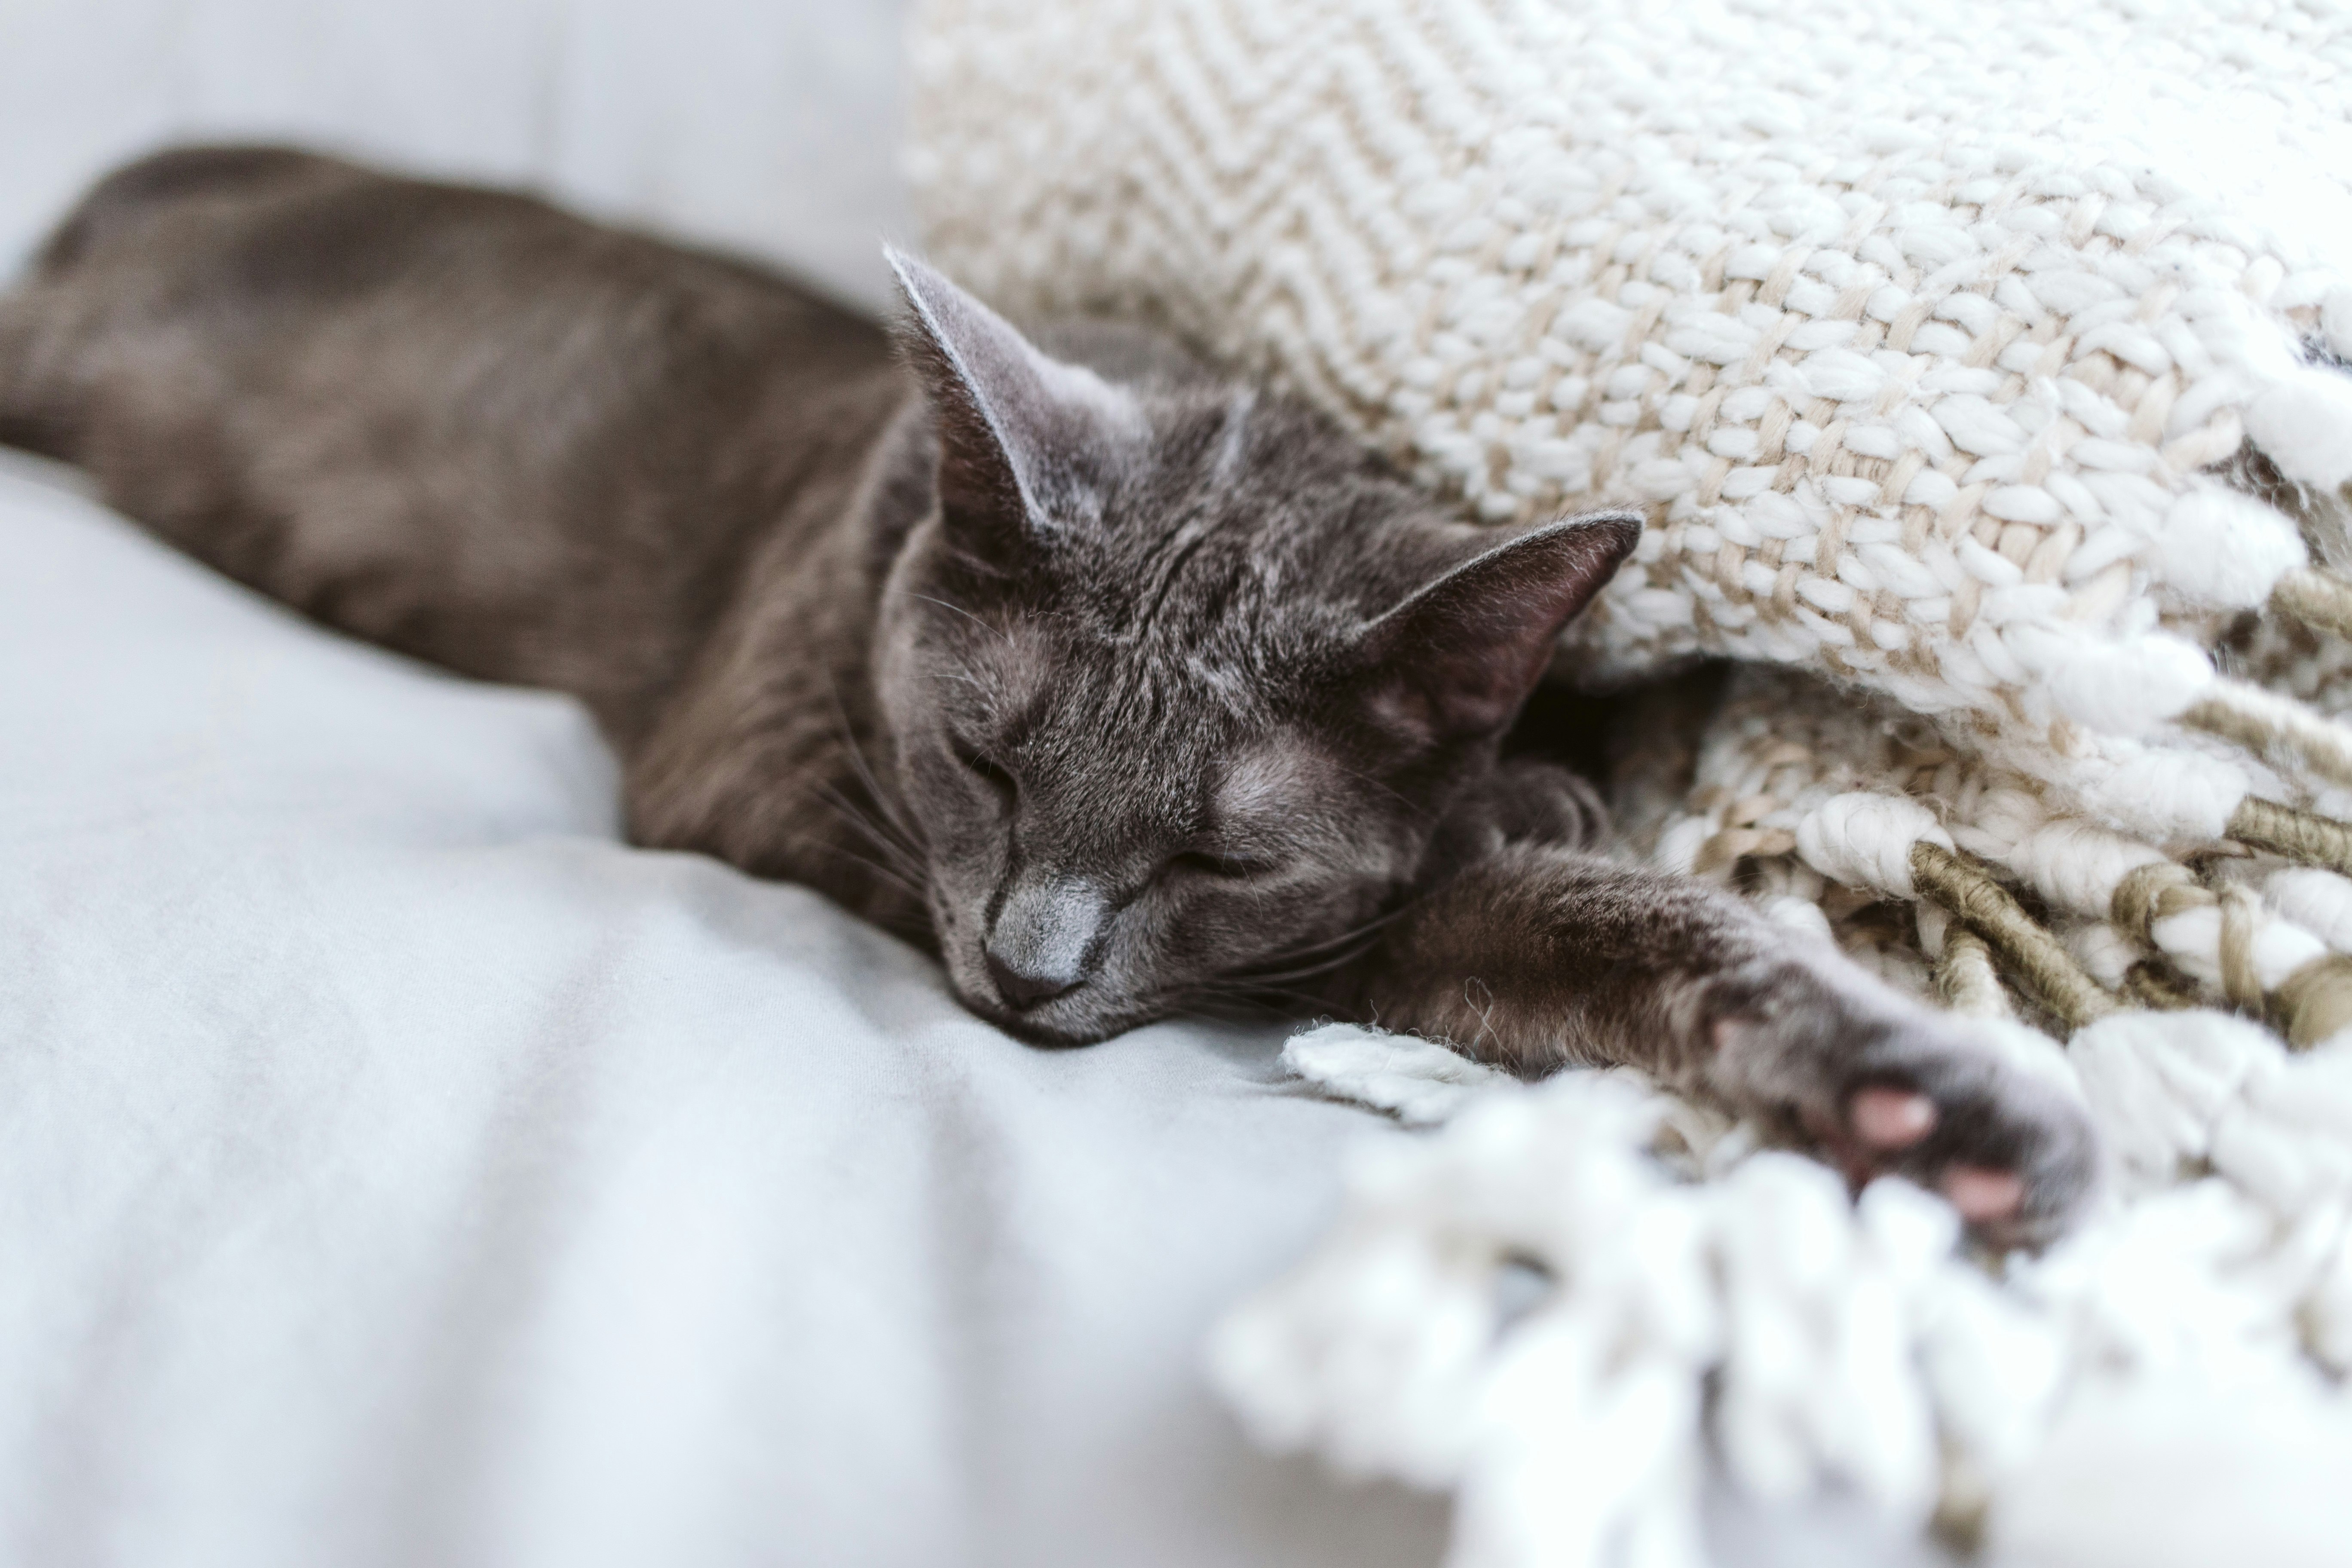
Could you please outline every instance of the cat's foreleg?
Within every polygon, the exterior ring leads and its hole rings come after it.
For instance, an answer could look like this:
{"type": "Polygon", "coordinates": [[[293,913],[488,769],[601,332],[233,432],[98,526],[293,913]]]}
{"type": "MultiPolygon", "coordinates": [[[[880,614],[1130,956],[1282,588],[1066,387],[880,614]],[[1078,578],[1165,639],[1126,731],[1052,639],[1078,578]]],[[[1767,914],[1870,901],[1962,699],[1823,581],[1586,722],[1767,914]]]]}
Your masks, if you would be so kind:
{"type": "Polygon", "coordinates": [[[1362,1020],[1432,1037],[1533,1077],[1567,1064],[1632,1065],[1672,1086],[1806,1137],[1857,1180],[1893,1170],[1946,1194],[1984,1233],[2004,1240],[2032,1240],[2056,1231],[2087,1194],[2095,1165],[2088,1118],[2071,1092],[2011,1064],[1964,1023],[1910,1000],[1858,968],[1820,938],[1780,927],[1741,901],[1696,880],[1634,869],[1576,849],[1518,842],[1478,858],[1408,906],[1349,980],[1349,1006],[1362,1020]]]}

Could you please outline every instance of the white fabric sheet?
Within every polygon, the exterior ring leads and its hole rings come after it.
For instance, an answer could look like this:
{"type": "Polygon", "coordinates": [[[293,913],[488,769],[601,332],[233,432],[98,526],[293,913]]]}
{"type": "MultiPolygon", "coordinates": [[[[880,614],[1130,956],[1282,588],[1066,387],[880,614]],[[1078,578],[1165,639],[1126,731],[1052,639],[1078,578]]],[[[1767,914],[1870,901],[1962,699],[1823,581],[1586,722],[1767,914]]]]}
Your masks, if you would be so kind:
{"type": "Polygon", "coordinates": [[[0,0],[0,267],[13,264],[95,174],[170,139],[291,139],[444,174],[540,186],[590,210],[770,256],[869,306],[889,298],[880,240],[909,240],[914,231],[898,176],[901,0],[0,0]]]}
{"type": "Polygon", "coordinates": [[[1034,1051],[959,1012],[930,964],[801,890],[615,842],[613,767],[581,713],[562,699],[467,684],[329,636],[236,589],[14,465],[0,474],[0,1563],[188,1565],[1016,1564],[1431,1563],[1441,1550],[1438,1506],[1254,1456],[1201,1380],[1200,1342],[1216,1310],[1295,1258],[1329,1216],[1341,1142],[1382,1123],[1282,1085],[1267,1035],[1160,1026],[1083,1052],[1034,1051]]]}
{"type": "MultiPolygon", "coordinates": [[[[1214,1312],[1301,1255],[1329,1217],[1346,1141],[1384,1126],[1280,1084],[1269,1037],[1164,1026],[1081,1053],[1034,1053],[961,1015],[927,963],[800,891],[617,844],[610,760],[567,703],[459,683],[320,633],[207,575],[0,452],[0,1568],[841,1564],[896,1568],[1434,1563],[1444,1538],[1439,1506],[1252,1454],[1199,1377],[1201,1340],[1214,1312]]],[[[770,255],[869,305],[887,298],[877,240],[912,234],[898,178],[899,0],[0,0],[0,268],[22,256],[91,176],[168,138],[288,137],[460,176],[535,184],[591,209],[770,255]]],[[[1888,1563],[1913,1557],[1850,1511],[1764,1519],[1718,1495],[1713,1524],[1727,1563],[1888,1563]]]]}

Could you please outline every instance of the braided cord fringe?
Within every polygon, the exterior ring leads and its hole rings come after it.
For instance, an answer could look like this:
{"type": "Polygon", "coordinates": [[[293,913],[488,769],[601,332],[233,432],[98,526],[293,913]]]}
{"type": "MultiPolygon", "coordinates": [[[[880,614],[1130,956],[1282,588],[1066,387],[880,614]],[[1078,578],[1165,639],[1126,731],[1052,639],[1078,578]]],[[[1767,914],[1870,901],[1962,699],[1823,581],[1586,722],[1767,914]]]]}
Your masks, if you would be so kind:
{"type": "Polygon", "coordinates": [[[1915,885],[2000,952],[2050,1011],[2072,1031],[2116,1011],[2117,1002],[2090,977],[2051,933],[2039,925],[1988,870],[1964,855],[1923,839],[1911,847],[1909,864],[1915,885]]]}
{"type": "Polygon", "coordinates": [[[2317,630],[2352,639],[2352,585],[2314,568],[2298,568],[2284,574],[2272,593],[2270,606],[2317,630]]]}
{"type": "Polygon", "coordinates": [[[2352,826],[2249,795],[2239,805],[2229,819],[2228,836],[2248,846],[2306,864],[2352,875],[2352,826]]]}
{"type": "MultiPolygon", "coordinates": [[[[2148,949],[2205,954],[2230,1005],[2245,1015],[2272,1021],[2295,1048],[2309,1048],[2352,1026],[2352,956],[2325,951],[2308,934],[2280,921],[2249,886],[2208,887],[2188,867],[2154,858],[2120,875],[2105,910],[2115,926],[2148,949]],[[2265,963],[2276,981],[2265,984],[2265,963]]],[[[1915,887],[1977,931],[2072,1031],[2114,1010],[2117,1004],[2000,885],[1990,868],[1924,837],[1911,846],[1908,863],[1915,887]]],[[[1987,1002],[1981,981],[1970,972],[1978,955],[1951,950],[1948,935],[1946,957],[1937,972],[1937,993],[1954,1010],[1981,1014],[1987,1002]]],[[[2138,1006],[2174,1007],[2185,1003],[2142,964],[2124,975],[2125,994],[2138,1006]]]]}
{"type": "Polygon", "coordinates": [[[1971,1017],[2007,1018],[2013,1015],[1989,945],[1973,929],[1963,927],[1948,931],[1934,975],[1937,996],[1949,1011],[1971,1017]]]}
{"type": "MultiPolygon", "coordinates": [[[[2352,956],[2325,952],[2308,935],[2284,927],[2284,940],[2308,944],[2273,987],[2264,984],[2263,945],[2278,921],[2251,889],[2242,886],[2208,887],[2187,867],[2158,858],[2134,867],[2116,881],[2106,912],[2116,927],[2144,945],[2163,952],[2181,940],[2176,922],[2204,913],[2209,921],[2196,944],[2216,969],[2221,992],[2233,1007],[2253,1017],[2268,1017],[2296,1048],[2308,1048],[2352,1026],[2352,956]]],[[[2070,1031],[2105,1016],[2121,1005],[2081,967],[2056,937],[2031,917],[1985,865],[1923,838],[1909,849],[1909,866],[1916,889],[1969,925],[2015,971],[2070,1031]]],[[[1971,956],[1948,954],[1937,975],[1938,994],[1958,1010],[1977,1011],[1981,987],[1965,973],[1971,956]]],[[[2126,975],[2126,994],[2138,1005],[2174,1006],[2181,1002],[2147,975],[2126,975]]]]}
{"type": "MultiPolygon", "coordinates": [[[[1884,1261],[1938,1256],[1947,1240],[1881,1247],[1906,1188],[1878,1184],[1867,1225],[1833,1175],[1766,1151],[1656,1185],[1658,1225],[1634,1205],[1660,1115],[1601,1076],[1498,1091],[1372,1194],[1220,1382],[1267,1439],[1457,1490],[1454,1558],[1466,1568],[1696,1563],[1696,1413],[1715,1409],[1718,1452],[1760,1495],[1830,1476],[1903,1510],[1978,1454],[2010,1520],[2047,1414],[2112,1366],[2146,1378],[2147,1346],[2243,1342],[2248,1287],[2270,1298],[2263,1353],[2352,1372],[2352,827],[2316,816],[2352,778],[2350,649],[2311,652],[2312,630],[2352,637],[2352,586],[2312,569],[2347,550],[2343,490],[2352,462],[2352,282],[2335,211],[2352,188],[2336,141],[2352,80],[2352,10],[2330,6],[1888,0],[1659,6],[1634,0],[926,0],[918,19],[908,178],[936,258],[1010,315],[1136,315],[1287,385],[1480,521],[1524,522],[1589,506],[1641,507],[1641,546],[1573,634],[1580,674],[1653,675],[1694,652],[1740,661],[1752,698],[1703,720],[1695,789],[1633,816],[1652,863],[1819,905],[1848,953],[1916,991],[1928,983],[1911,935],[1937,936],[1934,987],[2001,1049],[2071,1067],[2133,1182],[2104,1256],[2061,1334],[2130,1319],[2130,1333],[2027,1353],[1979,1276],[1917,1321],[1987,1337],[1923,1356],[1896,1326],[1884,1261]],[[1493,1269],[1536,1214],[1557,1290],[1507,1333],[1494,1319],[1493,1269]],[[1878,1310],[1797,1291],[1780,1238],[1845,1236],[1856,1240],[1802,1282],[1878,1310]],[[2008,981],[2072,1037],[2064,1048],[2000,1016],[2008,981]],[[1701,1347],[1719,1324],[1770,1322],[1769,1354],[1701,1347]],[[2225,837],[2301,864],[2173,858],[2225,837]],[[2282,1026],[2302,1057],[2215,999],[2282,1026]],[[1456,1366],[1461,1402],[1431,1400],[1456,1366]]],[[[1674,1141],[1710,1162],[1719,1138],[1681,1106],[1674,1141]]],[[[1397,1052],[1371,1039],[1364,1067],[1391,1078],[1397,1052]]]]}
{"type": "MultiPolygon", "coordinates": [[[[2352,379],[2307,347],[2352,359],[2352,286],[2330,226],[2286,223],[2176,146],[2179,130],[2261,98],[2277,168],[2343,185],[2342,161],[2307,128],[2336,122],[2352,16],[2193,6],[2158,22],[2126,0],[2062,8],[2013,0],[1946,8],[1885,0],[1822,6],[1506,5],[1474,0],[929,0],[919,27],[909,177],[938,258],[1012,314],[1143,312],[1221,356],[1272,373],[1480,519],[1525,521],[1588,505],[1640,506],[1650,524],[1637,553],[1576,628],[1579,658],[1601,673],[1649,672],[1695,651],[1807,668],[1933,718],[1948,741],[2152,842],[2210,837],[2253,781],[2243,763],[2168,742],[2158,729],[2200,698],[2198,727],[2352,781],[2352,740],[2286,701],[2212,689],[2204,656],[2236,610],[2352,625],[2352,587],[2311,569],[2311,552],[2344,544],[2341,510],[2291,509],[2291,496],[2336,492],[2352,466],[2352,379]],[[1969,91],[1990,52],[2020,121],[1987,117],[1969,91]],[[2074,91],[2088,77],[2141,84],[2124,99],[2074,91]]],[[[1707,866],[1774,851],[1718,845],[1707,866]]]]}
{"type": "MultiPolygon", "coordinates": [[[[1829,897],[1828,883],[1909,902],[1922,896],[1908,864],[1918,839],[1970,851],[1986,875],[2036,890],[2052,916],[2091,922],[2142,952],[2078,962],[2122,1003],[2166,1009],[2197,1005],[2208,987],[2237,1012],[2270,1021],[2294,1045],[2313,1045],[2349,1027],[2327,976],[2352,956],[2352,883],[2329,868],[2282,874],[2241,857],[2210,859],[2204,874],[2170,859],[2158,846],[2059,810],[2025,780],[1988,771],[1933,740],[1918,721],[1880,705],[1855,704],[1790,674],[1742,671],[1697,745],[1696,773],[1677,820],[1655,834],[1648,853],[1658,867],[1728,879],[1731,865],[1753,893],[1823,902],[1833,925],[1853,916],[1841,939],[1847,951],[1895,983],[1925,991],[1929,979],[1909,942],[1847,894],[1829,897]]],[[[2256,797],[2241,796],[2226,824],[2246,844],[2308,863],[2352,867],[2352,827],[2256,797]]],[[[2038,918],[2020,909],[1982,915],[2002,965],[2049,971],[2051,953],[2074,938],[2045,926],[2038,942],[2023,934],[2038,918]]],[[[2021,977],[2018,984],[2038,998],[2046,987],[2021,977]]],[[[1936,982],[1948,1003],[1952,975],[1936,982]]],[[[2068,1011],[2063,978],[2057,1008],[2068,1011]]]]}
{"type": "Polygon", "coordinates": [[[2200,884],[2190,870],[2172,861],[2159,860],[2142,865],[2124,877],[2114,894],[2112,908],[2116,923],[2151,946],[2159,946],[2154,931],[2158,922],[2200,909],[2215,909],[2220,916],[2218,954],[2222,990],[2232,1005],[2244,1011],[2259,1013],[2263,1005],[2263,986],[2252,952],[2260,917],[2259,906],[2245,889],[2232,888],[2219,894],[2200,884]]]}
{"type": "Polygon", "coordinates": [[[2352,1025],[2352,958],[2336,956],[2307,966],[2289,978],[2278,990],[2275,1002],[2285,1016],[2285,1031],[2290,1046],[2308,1050],[2352,1025]]]}
{"type": "Polygon", "coordinates": [[[2179,716],[2181,724],[2223,739],[2267,760],[2292,762],[2333,783],[2352,787],[2352,730],[2322,717],[2295,700],[2235,681],[2216,679],[2207,692],[2179,716]]]}

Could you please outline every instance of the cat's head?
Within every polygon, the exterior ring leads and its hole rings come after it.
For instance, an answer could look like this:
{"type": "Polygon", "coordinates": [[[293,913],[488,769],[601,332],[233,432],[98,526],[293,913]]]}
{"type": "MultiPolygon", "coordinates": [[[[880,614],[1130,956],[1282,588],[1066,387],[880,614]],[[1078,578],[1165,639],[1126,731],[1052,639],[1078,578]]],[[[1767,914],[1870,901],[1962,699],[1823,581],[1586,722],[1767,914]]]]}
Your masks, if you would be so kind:
{"type": "Polygon", "coordinates": [[[902,551],[884,596],[877,673],[903,794],[924,837],[932,921],[954,988],[974,1010],[1033,1039],[1080,1043],[1163,1015],[1242,999],[1312,1001],[1319,976],[1357,952],[1422,866],[1448,806],[1494,766],[1496,742],[1547,663],[1557,636],[1633,547],[1639,521],[1619,513],[1501,532],[1461,525],[1302,405],[1210,375],[1155,338],[1105,329],[1049,338],[1050,354],[928,267],[894,255],[909,308],[901,340],[925,392],[935,447],[936,504],[902,551]]]}

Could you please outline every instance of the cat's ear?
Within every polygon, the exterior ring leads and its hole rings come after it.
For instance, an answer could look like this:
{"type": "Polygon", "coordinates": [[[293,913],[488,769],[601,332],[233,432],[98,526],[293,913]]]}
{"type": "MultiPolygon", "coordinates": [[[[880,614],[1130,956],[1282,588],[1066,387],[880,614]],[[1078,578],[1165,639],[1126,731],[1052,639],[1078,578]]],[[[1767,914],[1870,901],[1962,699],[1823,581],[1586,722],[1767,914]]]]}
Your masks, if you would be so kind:
{"type": "Polygon", "coordinates": [[[885,250],[908,305],[898,335],[932,408],[940,448],[939,484],[946,523],[965,546],[1000,556],[1089,520],[1099,507],[1101,485],[1149,436],[1145,417],[1130,394],[1087,369],[1047,356],[989,308],[929,266],[894,248],[885,250]]]}
{"type": "Polygon", "coordinates": [[[1512,535],[1444,572],[1370,625],[1363,637],[1375,700],[1388,719],[1434,739],[1464,739],[1497,731],[1510,721],[1544,671],[1559,632],[1611,577],[1639,540],[1642,521],[1634,513],[1598,513],[1550,522],[1512,535]]]}

